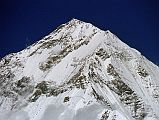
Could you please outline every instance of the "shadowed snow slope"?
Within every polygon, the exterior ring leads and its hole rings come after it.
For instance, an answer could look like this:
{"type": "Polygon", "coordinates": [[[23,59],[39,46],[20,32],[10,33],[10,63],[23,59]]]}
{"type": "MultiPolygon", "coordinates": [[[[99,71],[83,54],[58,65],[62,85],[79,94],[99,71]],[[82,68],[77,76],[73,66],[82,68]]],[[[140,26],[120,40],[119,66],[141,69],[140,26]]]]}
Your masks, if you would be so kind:
{"type": "Polygon", "coordinates": [[[0,64],[0,120],[159,120],[159,68],[151,62],[141,55],[141,53],[125,44],[116,36],[109,31],[103,31],[88,23],[83,22],[76,19],[73,19],[67,23],[60,26],[54,31],[36,43],[17,53],[12,53],[1,59],[0,64]]]}

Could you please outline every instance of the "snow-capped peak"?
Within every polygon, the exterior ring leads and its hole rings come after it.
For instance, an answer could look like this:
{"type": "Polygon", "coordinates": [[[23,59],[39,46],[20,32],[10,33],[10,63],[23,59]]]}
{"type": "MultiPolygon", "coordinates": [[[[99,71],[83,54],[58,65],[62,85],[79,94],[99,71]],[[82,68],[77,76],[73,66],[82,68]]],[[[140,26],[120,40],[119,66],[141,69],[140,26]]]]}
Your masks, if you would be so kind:
{"type": "Polygon", "coordinates": [[[58,28],[34,44],[19,52],[18,53],[10,54],[3,58],[0,62],[0,108],[0,120],[53,120],[108,120],[159,120],[159,68],[143,56],[136,50],[123,43],[120,39],[108,30],[106,31],[101,30],[89,23],[84,22],[77,19],[73,19],[68,22],[59,26],[58,28]]]}

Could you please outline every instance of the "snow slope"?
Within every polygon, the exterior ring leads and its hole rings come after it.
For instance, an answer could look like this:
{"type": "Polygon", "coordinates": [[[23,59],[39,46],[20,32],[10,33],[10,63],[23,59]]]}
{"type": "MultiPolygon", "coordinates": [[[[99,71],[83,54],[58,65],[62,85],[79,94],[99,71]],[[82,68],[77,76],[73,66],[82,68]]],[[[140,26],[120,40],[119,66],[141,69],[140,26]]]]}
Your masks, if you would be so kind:
{"type": "Polygon", "coordinates": [[[141,53],[122,42],[119,38],[109,31],[103,31],[97,28],[90,23],[86,23],[76,19],[73,19],[67,23],[60,26],[54,31],[39,41],[20,52],[10,54],[0,60],[0,120],[159,120],[159,67],[155,65],[144,57],[141,53]]]}

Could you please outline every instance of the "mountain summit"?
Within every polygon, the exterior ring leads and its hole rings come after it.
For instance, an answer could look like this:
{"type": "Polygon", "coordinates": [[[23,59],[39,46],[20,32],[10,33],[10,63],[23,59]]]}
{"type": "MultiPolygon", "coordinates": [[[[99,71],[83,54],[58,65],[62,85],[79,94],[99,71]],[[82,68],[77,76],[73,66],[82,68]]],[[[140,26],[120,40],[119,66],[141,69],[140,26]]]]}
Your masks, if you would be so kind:
{"type": "Polygon", "coordinates": [[[86,23],[76,19],[73,19],[65,24],[60,25],[57,29],[36,43],[17,53],[10,54],[1,59],[0,64],[0,120],[159,120],[159,68],[151,62],[141,55],[141,53],[122,42],[119,38],[109,31],[103,31],[89,23],[86,23]]]}

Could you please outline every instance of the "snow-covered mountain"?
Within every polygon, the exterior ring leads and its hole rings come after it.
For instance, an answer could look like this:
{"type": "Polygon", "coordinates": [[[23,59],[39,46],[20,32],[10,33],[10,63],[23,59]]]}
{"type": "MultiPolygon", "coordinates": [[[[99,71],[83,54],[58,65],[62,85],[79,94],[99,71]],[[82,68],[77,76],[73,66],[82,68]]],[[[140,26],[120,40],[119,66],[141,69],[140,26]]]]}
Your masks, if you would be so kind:
{"type": "Polygon", "coordinates": [[[54,31],[36,43],[17,53],[12,53],[1,59],[0,64],[0,120],[159,120],[159,67],[158,67],[141,55],[141,53],[125,44],[116,36],[109,31],[103,31],[89,23],[86,23],[76,19],[73,19],[67,23],[60,26],[54,31]]]}

